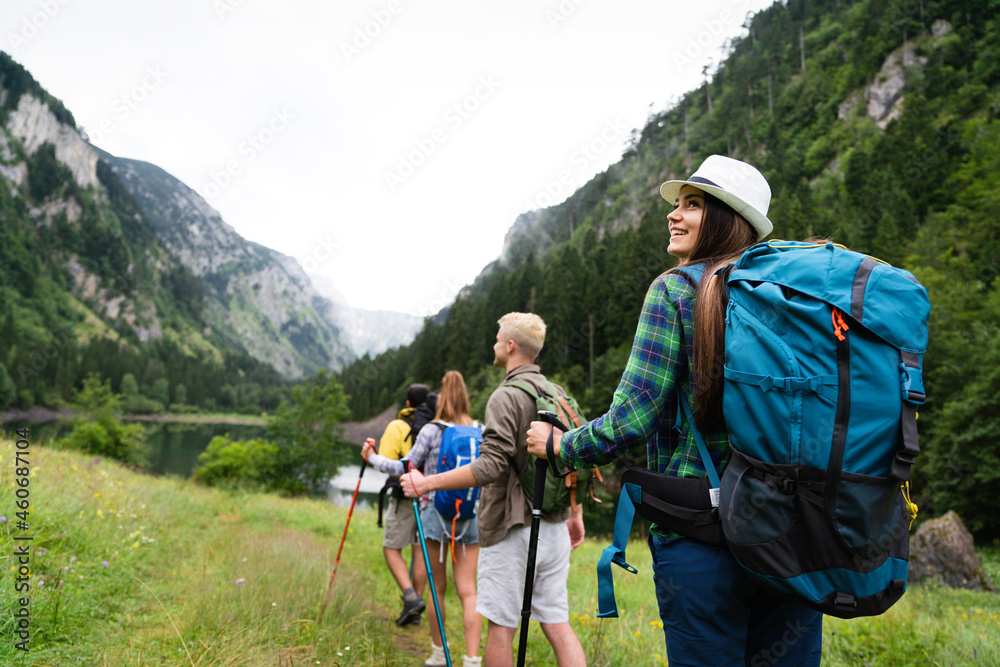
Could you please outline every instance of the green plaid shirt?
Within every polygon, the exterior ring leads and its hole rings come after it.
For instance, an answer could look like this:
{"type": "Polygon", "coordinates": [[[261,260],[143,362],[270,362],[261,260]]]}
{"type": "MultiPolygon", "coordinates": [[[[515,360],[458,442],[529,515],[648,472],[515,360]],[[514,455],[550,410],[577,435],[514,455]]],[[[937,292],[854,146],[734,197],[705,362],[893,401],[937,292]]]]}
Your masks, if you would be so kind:
{"type": "MultiPolygon", "coordinates": [[[[647,291],[627,365],[608,411],[598,418],[562,436],[560,459],[573,468],[590,468],[612,462],[644,444],[646,448],[648,469],[681,477],[706,477],[706,472],[686,418],[680,414],[676,392],[681,386],[688,397],[693,397],[693,315],[696,291],[683,276],[673,273],[664,273],[655,280],[647,291]]],[[[702,433],[717,470],[721,471],[731,456],[726,431],[721,430],[702,433]]],[[[697,400],[696,396],[690,401],[692,410],[696,410],[697,400]]]]}

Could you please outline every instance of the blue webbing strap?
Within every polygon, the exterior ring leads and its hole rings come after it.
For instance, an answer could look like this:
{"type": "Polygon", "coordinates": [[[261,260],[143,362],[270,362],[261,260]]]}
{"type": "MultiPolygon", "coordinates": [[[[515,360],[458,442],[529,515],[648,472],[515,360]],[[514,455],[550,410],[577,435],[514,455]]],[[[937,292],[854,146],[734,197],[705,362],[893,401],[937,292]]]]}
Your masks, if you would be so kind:
{"type": "MultiPolygon", "coordinates": [[[[700,432],[695,425],[691,410],[687,400],[682,391],[678,390],[677,394],[679,402],[688,421],[690,430],[694,437],[705,469],[713,490],[719,489],[720,485],[720,480],[717,471],[700,432]]],[[[681,418],[678,412],[678,423],[681,418]]]]}
{"type": "Polygon", "coordinates": [[[615,602],[613,577],[610,565],[613,563],[634,574],[638,571],[625,561],[625,552],[635,513],[635,504],[641,504],[641,487],[631,483],[625,483],[619,498],[614,526],[612,545],[605,548],[597,566],[598,584],[599,618],[615,618],[619,616],[615,602]]]}
{"type": "MultiPolygon", "coordinates": [[[[635,513],[635,505],[642,503],[642,490],[637,484],[625,483],[619,498],[614,526],[612,544],[604,549],[597,567],[598,585],[599,618],[619,618],[615,600],[613,575],[610,565],[613,563],[634,574],[638,571],[625,561],[625,552],[635,513]]],[[[677,396],[696,441],[702,461],[713,489],[717,494],[720,484],[719,477],[713,461],[699,431],[695,426],[690,407],[683,393],[678,391],[677,396]]],[[[678,411],[676,427],[680,427],[680,411],[678,411]]]]}

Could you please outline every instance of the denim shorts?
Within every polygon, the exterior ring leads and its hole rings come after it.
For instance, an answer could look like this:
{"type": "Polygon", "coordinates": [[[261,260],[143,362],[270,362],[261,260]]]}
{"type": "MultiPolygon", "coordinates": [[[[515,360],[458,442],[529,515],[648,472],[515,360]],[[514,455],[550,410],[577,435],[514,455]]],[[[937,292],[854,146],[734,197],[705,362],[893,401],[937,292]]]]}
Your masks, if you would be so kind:
{"type": "MultiPolygon", "coordinates": [[[[434,541],[450,543],[452,534],[452,521],[442,518],[431,502],[422,508],[420,515],[425,539],[434,541]]],[[[478,544],[478,527],[477,516],[470,519],[460,519],[455,522],[455,544],[478,544]]]]}

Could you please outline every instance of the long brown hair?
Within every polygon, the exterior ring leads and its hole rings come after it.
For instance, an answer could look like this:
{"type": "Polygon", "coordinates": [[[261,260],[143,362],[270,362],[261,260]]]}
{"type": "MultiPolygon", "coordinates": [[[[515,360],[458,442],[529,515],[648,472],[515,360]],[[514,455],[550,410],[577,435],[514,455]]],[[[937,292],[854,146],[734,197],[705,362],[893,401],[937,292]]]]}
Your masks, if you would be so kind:
{"type": "Polygon", "coordinates": [[[746,220],[720,199],[705,192],[705,205],[697,239],[692,254],[681,264],[688,265],[698,263],[705,264],[699,288],[695,309],[695,336],[693,368],[695,372],[695,391],[698,398],[694,424],[703,432],[719,430],[723,424],[722,400],[724,381],[725,300],[723,294],[723,279],[712,276],[718,268],[733,261],[757,241],[757,233],[746,220]]]}
{"type": "Polygon", "coordinates": [[[441,382],[437,398],[435,419],[463,425],[470,425],[474,422],[469,414],[469,398],[463,376],[460,372],[452,370],[446,372],[441,382]]]}

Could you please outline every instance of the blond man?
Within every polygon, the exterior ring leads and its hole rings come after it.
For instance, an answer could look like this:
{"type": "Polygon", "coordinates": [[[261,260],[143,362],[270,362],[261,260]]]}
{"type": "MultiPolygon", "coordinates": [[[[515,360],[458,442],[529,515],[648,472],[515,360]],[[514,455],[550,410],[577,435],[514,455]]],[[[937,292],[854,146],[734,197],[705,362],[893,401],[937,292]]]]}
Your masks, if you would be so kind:
{"type": "MultiPolygon", "coordinates": [[[[509,313],[498,320],[494,365],[505,369],[504,381],[492,394],[487,404],[480,457],[472,463],[441,474],[423,477],[418,471],[400,479],[406,496],[415,497],[431,491],[483,486],[478,518],[480,552],[477,579],[477,611],[488,620],[487,642],[483,657],[486,667],[508,667],[514,664],[513,643],[520,618],[531,518],[531,490],[522,489],[517,475],[529,464],[526,434],[537,413],[534,401],[526,392],[507,384],[516,379],[544,392],[547,381],[536,362],[545,342],[545,324],[538,315],[527,313],[509,313]]],[[[531,619],[539,622],[560,667],[574,667],[587,664],[582,647],[569,622],[567,585],[570,551],[584,541],[583,515],[566,509],[552,514],[543,513],[540,527],[532,602],[531,619]]]]}

